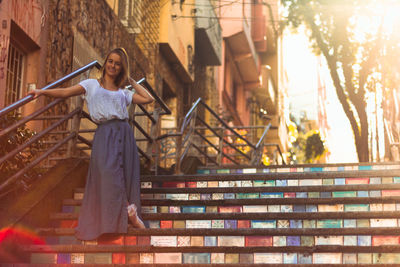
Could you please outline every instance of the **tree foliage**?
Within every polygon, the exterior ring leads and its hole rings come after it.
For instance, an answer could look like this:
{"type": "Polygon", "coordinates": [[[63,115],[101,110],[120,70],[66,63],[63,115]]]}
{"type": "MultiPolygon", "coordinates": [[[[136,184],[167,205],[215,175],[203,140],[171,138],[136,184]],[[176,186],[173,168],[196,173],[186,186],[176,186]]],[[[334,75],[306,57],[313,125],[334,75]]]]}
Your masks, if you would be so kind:
{"type": "Polygon", "coordinates": [[[321,156],[322,156],[325,151],[324,143],[323,142],[319,133],[317,132],[313,132],[312,134],[308,136],[306,140],[305,151],[305,157],[307,162],[311,162],[315,159],[317,159],[321,156]]]}
{"type": "Polygon", "coordinates": [[[319,132],[316,130],[312,130],[306,131],[304,125],[307,121],[302,121],[301,120],[299,124],[295,124],[292,120],[289,126],[289,135],[291,140],[291,146],[289,150],[289,159],[291,164],[317,163],[325,154],[327,150],[319,132]]]}
{"type": "Polygon", "coordinates": [[[387,0],[351,0],[282,0],[286,13],[286,24],[294,28],[305,25],[309,32],[309,37],[312,48],[316,54],[322,54],[326,60],[338,98],[350,123],[354,136],[357,154],[360,162],[369,162],[368,133],[368,115],[366,111],[366,95],[369,90],[374,91],[377,78],[380,83],[384,82],[382,78],[383,63],[390,59],[388,52],[397,50],[395,42],[390,42],[391,34],[386,35],[383,29],[384,21],[384,14],[380,14],[378,9],[374,8],[378,3],[391,2],[387,0]],[[370,28],[362,30],[361,27],[364,19],[369,19],[370,28]]]}

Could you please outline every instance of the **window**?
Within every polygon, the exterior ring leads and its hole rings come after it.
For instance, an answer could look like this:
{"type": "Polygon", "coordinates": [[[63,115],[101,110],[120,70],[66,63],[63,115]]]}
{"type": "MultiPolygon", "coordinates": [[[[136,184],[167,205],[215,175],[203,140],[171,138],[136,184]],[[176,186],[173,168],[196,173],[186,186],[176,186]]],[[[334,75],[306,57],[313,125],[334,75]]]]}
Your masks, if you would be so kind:
{"type": "Polygon", "coordinates": [[[21,98],[21,92],[23,81],[24,64],[25,60],[25,54],[12,43],[10,43],[8,61],[7,73],[6,90],[6,103],[5,101],[6,106],[13,103],[21,98]]]}
{"type": "Polygon", "coordinates": [[[118,14],[120,19],[124,26],[128,28],[128,32],[133,33],[141,33],[142,22],[143,16],[143,12],[146,8],[142,0],[120,0],[119,3],[119,9],[118,14]]]}

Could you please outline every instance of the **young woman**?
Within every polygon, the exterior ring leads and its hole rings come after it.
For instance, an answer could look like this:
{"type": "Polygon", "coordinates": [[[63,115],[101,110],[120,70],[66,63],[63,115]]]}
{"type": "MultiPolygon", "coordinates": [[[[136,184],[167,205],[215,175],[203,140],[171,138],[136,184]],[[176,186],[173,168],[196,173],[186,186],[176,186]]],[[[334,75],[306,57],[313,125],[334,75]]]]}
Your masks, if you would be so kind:
{"type": "Polygon", "coordinates": [[[99,124],[94,137],[90,162],[83,202],[80,210],[79,221],[76,230],[77,238],[83,240],[93,240],[106,233],[127,233],[128,218],[134,227],[145,228],[144,224],[139,216],[141,207],[140,202],[140,181],[139,158],[133,132],[127,121],[128,117],[127,107],[130,103],[139,104],[151,103],[154,99],[146,90],[129,76],[129,63],[127,53],[123,48],[117,48],[109,52],[103,66],[101,79],[87,79],[72,87],[46,90],[37,89],[28,92],[36,97],[43,95],[58,97],[66,97],[84,94],[91,117],[95,122],[99,124]],[[132,85],[133,90],[123,89],[126,85],[132,85]]]}

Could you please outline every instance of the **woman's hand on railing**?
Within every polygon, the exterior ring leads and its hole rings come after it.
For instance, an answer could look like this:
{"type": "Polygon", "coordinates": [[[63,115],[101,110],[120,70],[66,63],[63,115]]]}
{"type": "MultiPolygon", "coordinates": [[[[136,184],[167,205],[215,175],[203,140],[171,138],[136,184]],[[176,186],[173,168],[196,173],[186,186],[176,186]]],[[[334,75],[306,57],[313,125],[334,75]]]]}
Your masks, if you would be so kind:
{"type": "Polygon", "coordinates": [[[135,89],[136,92],[137,93],[132,96],[132,103],[137,104],[148,104],[153,102],[154,100],[153,96],[141,85],[138,83],[133,79],[129,77],[128,80],[129,80],[129,84],[135,89]]]}
{"type": "Polygon", "coordinates": [[[39,96],[43,94],[44,90],[40,89],[32,89],[34,90],[30,90],[27,94],[27,96],[30,95],[34,96],[33,97],[33,99],[35,99],[39,97],[39,96]]]}
{"type": "Polygon", "coordinates": [[[52,97],[61,98],[65,98],[82,94],[86,93],[85,92],[85,90],[82,85],[78,84],[72,86],[64,88],[59,88],[49,89],[43,90],[45,89],[35,89],[28,92],[28,94],[33,95],[35,99],[41,95],[46,95],[52,97]]]}

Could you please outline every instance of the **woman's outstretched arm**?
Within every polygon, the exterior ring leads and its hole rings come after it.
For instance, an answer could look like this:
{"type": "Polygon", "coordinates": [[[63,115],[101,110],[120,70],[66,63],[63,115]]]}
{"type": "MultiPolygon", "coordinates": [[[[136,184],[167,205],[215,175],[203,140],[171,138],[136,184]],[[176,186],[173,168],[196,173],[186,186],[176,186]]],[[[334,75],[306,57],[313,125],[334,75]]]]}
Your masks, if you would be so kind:
{"type": "Polygon", "coordinates": [[[41,95],[45,95],[58,98],[66,98],[72,96],[83,94],[85,93],[85,89],[79,84],[73,86],[64,88],[46,89],[48,90],[36,89],[32,90],[28,92],[28,95],[33,95],[35,99],[41,95]]]}

